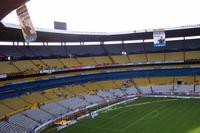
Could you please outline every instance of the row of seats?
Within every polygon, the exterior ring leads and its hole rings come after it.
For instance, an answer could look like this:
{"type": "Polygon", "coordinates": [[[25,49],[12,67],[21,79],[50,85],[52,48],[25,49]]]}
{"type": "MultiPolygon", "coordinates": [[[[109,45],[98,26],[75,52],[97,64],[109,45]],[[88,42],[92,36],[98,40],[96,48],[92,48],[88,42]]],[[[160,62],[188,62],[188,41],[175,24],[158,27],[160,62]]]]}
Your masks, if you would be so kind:
{"type": "Polygon", "coordinates": [[[19,113],[15,115],[14,115],[10,117],[9,116],[8,122],[12,124],[16,124],[20,126],[25,128],[26,130],[31,131],[35,128],[33,127],[36,127],[40,125],[40,123],[31,119],[28,117],[27,117],[24,115],[20,113],[19,113]]]}
{"type": "MultiPolygon", "coordinates": [[[[4,128],[11,130],[9,131],[14,131],[17,129],[14,129],[10,126],[16,125],[21,128],[28,133],[33,132],[35,128],[44,123],[48,121],[69,113],[71,111],[77,110],[78,109],[85,108],[86,106],[98,103],[104,103],[107,101],[112,101],[116,99],[116,98],[120,98],[129,95],[135,95],[139,92],[134,88],[127,88],[125,89],[119,89],[109,90],[99,91],[98,93],[89,95],[90,94],[81,94],[83,95],[73,97],[50,103],[40,106],[40,108],[27,110],[24,111],[13,115],[8,118],[7,119],[7,123],[6,121],[2,121],[2,123],[6,123],[7,125],[4,124],[5,127],[1,127],[1,122],[0,125],[0,131],[5,129],[4,128]]],[[[24,132],[19,132],[22,133],[24,132]]]]}
{"type": "MultiPolygon", "coordinates": [[[[88,66],[105,65],[112,64],[111,58],[110,60],[108,56],[100,56],[98,57],[86,57],[74,58],[56,59],[52,59],[34,60],[20,61],[10,62],[8,61],[4,62],[0,62],[0,73],[7,73],[5,74],[14,73],[18,73],[19,71],[33,73],[37,71],[45,69],[60,68],[74,67],[81,66],[88,66]]],[[[199,59],[200,57],[200,51],[192,51],[188,52],[182,52],[162,53],[145,54],[125,55],[115,55],[110,57],[114,60],[114,63],[121,64],[133,63],[144,62],[153,62],[174,61],[181,61],[186,60],[199,59]]]]}
{"type": "Polygon", "coordinates": [[[13,84],[20,82],[20,83],[23,82],[31,82],[37,80],[43,80],[50,79],[61,76],[71,76],[87,74],[92,73],[90,74],[95,73],[97,73],[113,71],[126,71],[136,69],[153,69],[170,68],[181,68],[195,66],[200,66],[197,64],[185,64],[181,65],[175,65],[171,66],[173,65],[158,66],[154,65],[155,66],[137,66],[121,68],[107,68],[103,70],[95,70],[89,71],[91,70],[85,71],[79,72],[81,71],[75,72],[65,73],[49,75],[40,76],[36,77],[32,77],[19,79],[8,80],[2,81],[0,82],[0,86],[6,85],[8,84],[15,83],[13,84]]]}
{"type": "MultiPolygon", "coordinates": [[[[38,126],[50,120],[54,119],[77,109],[85,108],[86,106],[91,105],[97,103],[104,103],[108,101],[114,101],[115,99],[125,97],[131,95],[136,95],[139,93],[139,89],[143,94],[155,94],[159,93],[166,94],[172,93],[183,94],[181,93],[187,94],[191,93],[193,91],[194,85],[186,85],[182,84],[184,85],[159,85],[150,87],[148,86],[139,86],[137,89],[135,86],[131,87],[126,87],[118,89],[104,90],[100,90],[94,94],[83,94],[66,99],[50,103],[40,106],[40,108],[32,109],[23,111],[23,112],[15,114],[9,117],[7,121],[0,121],[0,130],[2,133],[21,132],[19,133],[31,132],[38,126]]],[[[128,84],[132,85],[133,81],[131,80],[127,80],[124,82],[120,81],[123,85],[128,84]]],[[[199,93],[200,91],[200,85],[195,85],[197,86],[196,88],[199,93]]],[[[116,81],[111,81],[115,84],[114,82],[118,82],[116,81]]]]}
{"type": "Polygon", "coordinates": [[[58,42],[55,46],[54,44],[48,45],[49,43],[46,45],[40,43],[40,45],[30,44],[29,46],[19,45],[0,45],[0,51],[1,55],[10,56],[12,56],[16,58],[21,58],[21,59],[29,57],[30,58],[40,57],[44,58],[51,57],[60,57],[79,56],[77,57],[84,56],[92,55],[94,56],[107,55],[108,53],[111,55],[121,54],[123,50],[124,51],[129,54],[145,53],[150,53],[168,51],[172,52],[177,51],[186,50],[186,51],[191,50],[195,50],[200,49],[199,43],[200,39],[191,39],[187,40],[180,40],[166,41],[167,45],[164,47],[154,47],[152,42],[129,43],[117,44],[96,45],[96,44],[89,45],[85,45],[79,46],[81,45],[74,45],[62,43],[63,45],[58,44],[58,42]]]}
{"type": "Polygon", "coordinates": [[[138,89],[141,90],[142,93],[145,94],[160,94],[158,93],[167,94],[185,94],[196,93],[200,94],[200,85],[188,84],[184,84],[180,85],[166,85],[150,86],[152,87],[148,86],[139,86],[138,89]]]}
{"type": "Polygon", "coordinates": [[[13,124],[11,124],[5,121],[0,121],[0,132],[3,133],[27,133],[27,131],[23,128],[13,124]]]}
{"type": "Polygon", "coordinates": [[[42,104],[69,98],[76,96],[87,94],[94,94],[100,91],[105,91],[105,90],[109,91],[114,89],[131,87],[138,86],[138,87],[142,86],[142,90],[150,92],[151,89],[148,89],[152,86],[155,86],[160,85],[158,86],[167,85],[176,85],[180,80],[182,85],[199,84],[200,84],[200,76],[195,77],[191,77],[191,76],[186,77],[182,76],[184,77],[172,77],[152,78],[141,78],[125,80],[112,80],[97,82],[90,82],[80,85],[74,85],[66,86],[62,88],[55,88],[43,91],[44,92],[39,92],[28,94],[23,95],[19,97],[2,100],[0,102],[0,116],[6,115],[7,114],[11,114],[12,112],[24,110],[33,106],[31,105],[38,104],[42,104]]]}

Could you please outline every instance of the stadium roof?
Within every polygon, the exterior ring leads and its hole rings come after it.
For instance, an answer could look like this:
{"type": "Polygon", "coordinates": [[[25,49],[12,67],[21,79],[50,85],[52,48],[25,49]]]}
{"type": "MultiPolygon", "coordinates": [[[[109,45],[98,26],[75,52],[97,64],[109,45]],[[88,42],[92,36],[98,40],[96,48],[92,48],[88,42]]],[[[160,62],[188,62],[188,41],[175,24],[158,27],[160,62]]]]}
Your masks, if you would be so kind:
{"type": "MultiPolygon", "coordinates": [[[[83,42],[104,41],[114,41],[131,40],[152,39],[153,37],[153,29],[149,30],[137,31],[124,32],[116,33],[91,32],[74,32],[59,30],[58,30],[37,29],[36,28],[38,37],[36,41],[37,42],[83,42]]],[[[23,42],[24,40],[20,27],[16,25],[12,25],[0,23],[0,41],[10,41],[23,42]]],[[[164,29],[166,33],[166,37],[169,38],[179,37],[190,36],[199,36],[200,34],[200,25],[196,25],[194,26],[189,26],[173,28],[168,28],[164,29]]],[[[30,0],[0,0],[1,5],[0,6],[0,20],[1,20],[8,14],[15,9],[30,0]]]]}
{"type": "MultiPolygon", "coordinates": [[[[36,42],[83,42],[104,41],[114,41],[131,40],[152,39],[153,37],[153,28],[152,30],[134,31],[126,32],[122,32],[118,33],[118,32],[113,33],[93,32],[76,32],[60,30],[54,30],[40,29],[36,29],[38,38],[37,38],[36,42]]],[[[16,25],[6,24],[1,23],[0,26],[0,33],[1,31],[0,37],[0,41],[11,41],[22,42],[24,41],[20,27],[16,25]]],[[[195,25],[193,26],[189,26],[173,28],[168,28],[164,29],[166,34],[166,38],[182,37],[189,36],[199,36],[200,34],[200,27],[199,25],[195,25]]]]}
{"type": "Polygon", "coordinates": [[[0,7],[0,20],[1,20],[7,15],[18,7],[27,2],[28,1],[30,0],[0,0],[0,4],[1,2],[0,7]]]}

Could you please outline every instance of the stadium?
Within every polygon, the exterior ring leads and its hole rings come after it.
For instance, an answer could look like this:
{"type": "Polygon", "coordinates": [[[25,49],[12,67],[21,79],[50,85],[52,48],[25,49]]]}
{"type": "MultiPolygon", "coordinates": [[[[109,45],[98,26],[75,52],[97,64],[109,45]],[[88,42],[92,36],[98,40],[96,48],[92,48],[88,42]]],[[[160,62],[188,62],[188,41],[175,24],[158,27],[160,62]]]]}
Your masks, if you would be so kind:
{"type": "MultiPolygon", "coordinates": [[[[109,133],[200,133],[200,29],[200,25],[192,25],[159,29],[154,29],[126,32],[106,33],[100,32],[74,32],[56,29],[55,30],[35,29],[35,35],[27,31],[18,25],[7,24],[1,21],[0,24],[0,133],[109,133]],[[156,38],[158,43],[153,42],[156,38]]],[[[20,13],[19,7],[24,6],[29,0],[6,1],[0,0],[0,21],[16,8],[20,13]]],[[[22,21],[22,25],[26,22],[22,21]]]]}

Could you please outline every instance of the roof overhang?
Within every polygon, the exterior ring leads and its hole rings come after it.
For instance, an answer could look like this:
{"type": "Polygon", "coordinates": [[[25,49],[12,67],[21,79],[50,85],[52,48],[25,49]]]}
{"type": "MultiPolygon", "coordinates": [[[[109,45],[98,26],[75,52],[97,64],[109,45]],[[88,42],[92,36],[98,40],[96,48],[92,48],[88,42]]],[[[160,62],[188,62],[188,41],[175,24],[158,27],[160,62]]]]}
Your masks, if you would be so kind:
{"type": "MultiPolygon", "coordinates": [[[[86,42],[107,41],[114,41],[133,40],[137,40],[152,39],[153,37],[153,31],[155,30],[134,31],[124,32],[111,33],[101,32],[78,32],[59,30],[40,29],[36,29],[37,33],[37,38],[36,42],[86,42]]],[[[9,41],[22,42],[24,41],[23,37],[22,32],[19,26],[11,24],[0,23],[0,41],[9,41]]],[[[199,36],[200,34],[200,28],[199,24],[194,26],[182,27],[172,28],[168,28],[164,29],[166,34],[166,38],[182,37],[191,36],[199,36]]]]}
{"type": "Polygon", "coordinates": [[[4,17],[17,8],[22,5],[29,1],[30,0],[0,0],[0,19],[1,21],[4,17]]]}

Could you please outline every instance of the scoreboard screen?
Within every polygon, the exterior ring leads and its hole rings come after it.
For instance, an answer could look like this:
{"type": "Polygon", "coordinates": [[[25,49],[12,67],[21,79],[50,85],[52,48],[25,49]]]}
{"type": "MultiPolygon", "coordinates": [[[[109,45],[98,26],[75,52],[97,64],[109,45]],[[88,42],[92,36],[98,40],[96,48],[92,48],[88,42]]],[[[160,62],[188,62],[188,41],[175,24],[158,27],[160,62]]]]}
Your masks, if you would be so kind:
{"type": "Polygon", "coordinates": [[[60,22],[54,21],[54,29],[65,30],[67,30],[67,24],[64,22],[60,22]]]}

